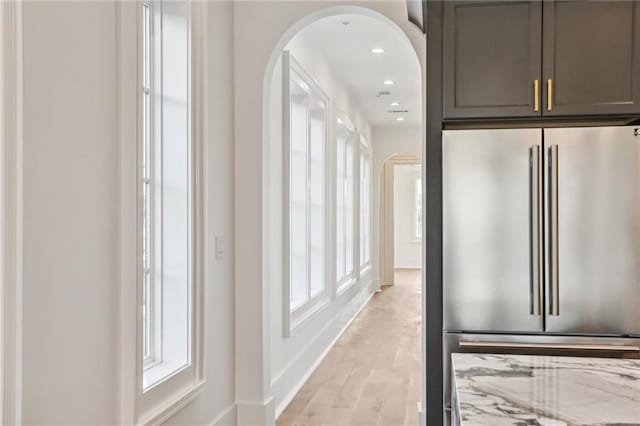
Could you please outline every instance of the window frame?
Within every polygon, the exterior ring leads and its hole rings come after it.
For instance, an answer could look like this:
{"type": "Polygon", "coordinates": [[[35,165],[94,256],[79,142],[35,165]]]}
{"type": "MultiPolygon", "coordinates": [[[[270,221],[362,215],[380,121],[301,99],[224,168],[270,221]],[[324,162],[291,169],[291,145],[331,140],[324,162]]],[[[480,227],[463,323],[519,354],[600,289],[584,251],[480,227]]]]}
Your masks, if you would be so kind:
{"type": "Polygon", "coordinates": [[[120,354],[119,359],[119,379],[121,383],[119,395],[119,424],[160,424],[201,393],[206,382],[205,369],[204,323],[205,275],[203,259],[207,257],[204,251],[205,204],[203,183],[206,179],[204,135],[206,131],[206,122],[204,118],[206,65],[206,3],[182,0],[189,4],[188,21],[189,46],[187,59],[191,69],[187,77],[191,79],[188,130],[191,134],[191,210],[188,214],[191,219],[193,237],[188,249],[192,251],[191,322],[189,345],[189,366],[169,376],[144,392],[142,379],[144,371],[142,339],[141,232],[140,207],[141,203],[140,164],[142,128],[142,57],[142,24],[144,3],[140,1],[117,3],[116,8],[118,29],[117,33],[119,126],[120,192],[119,250],[120,254],[119,329],[120,354]]]}
{"type": "Polygon", "coordinates": [[[0,73],[0,275],[0,350],[0,396],[4,399],[0,406],[0,424],[22,424],[22,415],[20,409],[22,383],[19,370],[22,351],[20,343],[22,324],[20,317],[22,274],[21,275],[22,255],[21,249],[23,240],[21,215],[22,203],[21,164],[22,140],[22,102],[23,98],[22,79],[22,35],[21,28],[22,6],[21,2],[0,2],[0,73]]]}
{"type": "Polygon", "coordinates": [[[327,190],[329,184],[330,168],[329,154],[330,138],[329,126],[330,118],[330,99],[317,80],[308,73],[304,67],[289,51],[285,50],[282,55],[283,143],[283,291],[283,333],[285,337],[290,337],[294,330],[307,319],[323,308],[328,303],[330,272],[328,250],[330,245],[329,232],[329,208],[327,190]],[[323,177],[322,181],[324,189],[322,202],[323,228],[322,234],[324,251],[325,255],[322,263],[323,271],[323,288],[319,293],[312,295],[309,267],[310,263],[310,253],[309,243],[310,228],[308,211],[310,203],[310,153],[309,149],[310,139],[309,111],[307,108],[306,134],[307,188],[305,195],[305,204],[307,211],[306,234],[306,273],[307,279],[305,288],[307,295],[306,301],[297,307],[292,307],[291,296],[290,227],[291,223],[290,210],[291,123],[291,83],[293,74],[309,87],[309,92],[314,100],[322,103],[324,107],[323,177]]]}
{"type": "Polygon", "coordinates": [[[153,284],[155,280],[155,260],[151,253],[155,252],[151,247],[158,249],[154,238],[158,231],[155,226],[156,222],[161,222],[161,217],[154,217],[155,208],[158,191],[154,191],[155,164],[154,135],[159,130],[155,128],[156,121],[153,112],[153,105],[155,101],[153,88],[156,80],[154,73],[156,69],[153,60],[157,54],[156,48],[153,37],[154,18],[152,10],[153,0],[144,0],[142,4],[142,16],[143,20],[142,37],[142,90],[140,95],[142,99],[141,105],[142,129],[142,152],[140,156],[143,160],[143,170],[141,178],[142,192],[142,267],[142,292],[143,352],[143,366],[145,371],[157,366],[161,363],[162,358],[161,329],[161,309],[158,309],[158,286],[153,284]],[[145,226],[147,216],[145,212],[149,213],[149,223],[145,226]]]}
{"type": "Polygon", "coordinates": [[[358,281],[358,259],[357,252],[359,248],[358,229],[358,207],[359,203],[358,198],[358,166],[359,160],[358,141],[358,130],[346,112],[341,111],[336,114],[335,122],[336,130],[334,136],[335,152],[334,159],[336,166],[334,175],[335,181],[334,188],[336,192],[334,197],[335,203],[335,219],[336,223],[334,251],[334,262],[336,269],[334,276],[335,288],[335,297],[338,297],[358,281]],[[340,177],[344,180],[344,189],[342,190],[344,215],[343,233],[344,247],[343,257],[344,273],[339,276],[337,271],[338,259],[338,205],[338,196],[337,189],[340,177]],[[343,126],[349,136],[345,139],[344,152],[341,157],[344,161],[342,168],[344,172],[342,176],[338,176],[338,126],[343,126]],[[351,221],[353,240],[351,244],[351,253],[349,253],[347,241],[347,218],[351,221]],[[347,168],[348,162],[347,155],[350,144],[352,153],[351,178],[349,183],[347,168]],[[346,186],[350,183],[352,195],[351,200],[351,216],[349,219],[347,203],[349,198],[346,186]],[[347,273],[347,259],[351,256],[352,270],[347,273]]]}
{"type": "Polygon", "coordinates": [[[372,156],[371,149],[365,136],[361,134],[359,146],[359,180],[360,184],[359,197],[359,254],[358,258],[359,270],[359,275],[362,276],[368,272],[372,266],[372,256],[371,254],[372,240],[372,156]],[[368,258],[363,258],[364,248],[368,248],[368,258]]]}
{"type": "Polygon", "coordinates": [[[140,258],[142,302],[143,394],[192,366],[193,314],[193,296],[195,263],[194,258],[194,177],[195,165],[193,159],[192,114],[191,37],[191,6],[189,1],[180,2],[160,0],[146,0],[142,2],[141,73],[140,96],[141,126],[139,162],[140,202],[139,208],[140,258]],[[186,233],[187,251],[185,257],[186,281],[182,290],[187,298],[186,306],[171,305],[169,299],[165,297],[165,260],[168,254],[165,248],[165,233],[170,223],[164,220],[165,209],[170,207],[172,203],[163,203],[170,181],[165,184],[171,170],[165,154],[166,147],[171,145],[165,142],[165,106],[173,100],[165,92],[165,61],[163,57],[166,43],[164,30],[170,31],[170,25],[165,25],[165,4],[181,5],[186,8],[187,21],[184,25],[186,29],[186,58],[187,62],[186,79],[186,161],[186,233]],[[186,312],[185,329],[179,330],[175,327],[165,327],[166,317],[175,319],[175,312],[186,312]],[[176,348],[169,345],[171,340],[183,340],[187,347],[176,348]]]}
{"type": "Polygon", "coordinates": [[[423,196],[422,177],[418,176],[414,182],[414,196],[415,218],[414,227],[415,225],[415,235],[417,241],[422,241],[422,226],[424,218],[423,213],[423,202],[422,204],[423,196]]]}

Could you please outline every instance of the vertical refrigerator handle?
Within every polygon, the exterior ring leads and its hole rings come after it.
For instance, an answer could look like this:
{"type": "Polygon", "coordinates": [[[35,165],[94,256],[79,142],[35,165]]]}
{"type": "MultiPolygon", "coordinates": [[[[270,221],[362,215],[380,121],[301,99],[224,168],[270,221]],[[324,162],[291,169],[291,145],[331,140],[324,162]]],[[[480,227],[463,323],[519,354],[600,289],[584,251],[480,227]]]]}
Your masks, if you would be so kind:
{"type": "Polygon", "coordinates": [[[560,302],[559,297],[559,262],[558,241],[559,231],[558,226],[559,222],[558,213],[558,145],[550,145],[548,153],[549,157],[548,164],[548,209],[548,225],[549,235],[548,254],[549,280],[549,314],[557,316],[561,314],[559,307],[560,302]]]}
{"type": "Polygon", "coordinates": [[[541,315],[542,295],[541,283],[540,244],[541,240],[540,233],[540,145],[535,145],[530,147],[529,151],[530,203],[530,296],[530,315],[541,315]]]}

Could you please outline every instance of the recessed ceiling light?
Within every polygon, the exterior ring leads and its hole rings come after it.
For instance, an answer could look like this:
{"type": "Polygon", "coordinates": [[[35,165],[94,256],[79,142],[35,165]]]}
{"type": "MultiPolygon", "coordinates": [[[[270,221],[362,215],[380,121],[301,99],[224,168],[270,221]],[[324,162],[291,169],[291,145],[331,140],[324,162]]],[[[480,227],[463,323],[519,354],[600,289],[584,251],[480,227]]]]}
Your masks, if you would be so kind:
{"type": "Polygon", "coordinates": [[[381,54],[385,52],[386,51],[382,48],[379,47],[371,49],[371,53],[376,54],[381,54]]]}
{"type": "Polygon", "coordinates": [[[397,116],[396,121],[400,121],[400,122],[405,120],[405,118],[403,117],[398,117],[397,116]]]}
{"type": "Polygon", "coordinates": [[[389,105],[392,106],[396,107],[394,106],[400,106],[400,103],[398,102],[393,102],[389,105]]]}
{"type": "Polygon", "coordinates": [[[394,83],[394,81],[392,80],[384,80],[383,84],[386,85],[393,85],[394,83]]]}

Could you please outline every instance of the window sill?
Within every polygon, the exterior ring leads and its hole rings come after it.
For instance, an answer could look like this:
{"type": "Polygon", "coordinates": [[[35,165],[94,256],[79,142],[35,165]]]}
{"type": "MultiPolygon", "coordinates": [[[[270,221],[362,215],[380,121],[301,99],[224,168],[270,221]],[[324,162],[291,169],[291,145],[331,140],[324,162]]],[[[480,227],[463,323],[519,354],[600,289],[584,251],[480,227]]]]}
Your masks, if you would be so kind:
{"type": "Polygon", "coordinates": [[[187,388],[176,393],[169,399],[146,413],[138,420],[137,425],[142,426],[153,426],[162,424],[184,407],[191,402],[203,391],[206,380],[200,380],[187,388]]]}
{"type": "Polygon", "coordinates": [[[338,285],[336,293],[336,298],[340,297],[343,294],[350,288],[352,287],[358,282],[356,278],[350,278],[350,279],[343,283],[339,285],[338,285]]]}
{"type": "Polygon", "coordinates": [[[296,312],[290,313],[290,324],[289,337],[303,324],[313,317],[318,313],[328,306],[329,300],[326,296],[326,294],[322,294],[324,295],[318,297],[317,301],[313,302],[307,307],[303,307],[300,312],[296,312]]]}
{"type": "Polygon", "coordinates": [[[369,262],[361,267],[360,272],[360,277],[364,276],[369,273],[370,273],[372,269],[372,265],[371,262],[369,262]]]}
{"type": "Polygon", "coordinates": [[[158,362],[151,365],[144,370],[143,377],[143,393],[148,391],[170,379],[184,370],[189,367],[189,364],[179,363],[173,362],[174,363],[166,362],[158,362]]]}

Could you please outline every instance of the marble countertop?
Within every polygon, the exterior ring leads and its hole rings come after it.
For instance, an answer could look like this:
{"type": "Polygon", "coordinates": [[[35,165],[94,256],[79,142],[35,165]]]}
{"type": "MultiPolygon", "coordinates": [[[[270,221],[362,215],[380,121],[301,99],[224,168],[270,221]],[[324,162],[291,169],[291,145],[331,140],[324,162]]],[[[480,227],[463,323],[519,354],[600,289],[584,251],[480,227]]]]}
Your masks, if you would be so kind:
{"type": "Polygon", "coordinates": [[[454,415],[462,426],[481,425],[516,425],[520,426],[535,425],[547,426],[600,425],[640,425],[640,360],[543,356],[470,354],[452,354],[453,390],[453,404],[454,415]]]}

